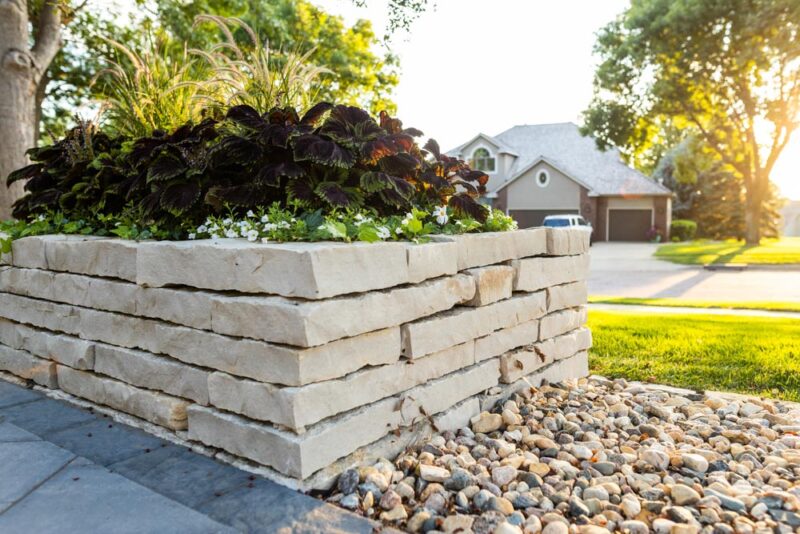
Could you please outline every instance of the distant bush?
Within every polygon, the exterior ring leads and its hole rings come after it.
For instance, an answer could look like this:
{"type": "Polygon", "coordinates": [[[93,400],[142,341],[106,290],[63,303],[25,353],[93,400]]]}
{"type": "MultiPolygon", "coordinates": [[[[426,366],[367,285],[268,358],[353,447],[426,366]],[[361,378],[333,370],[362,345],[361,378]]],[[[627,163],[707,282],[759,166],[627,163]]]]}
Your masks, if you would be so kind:
{"type": "Polygon", "coordinates": [[[691,220],[683,219],[677,219],[672,221],[670,228],[670,232],[673,240],[676,238],[680,241],[687,241],[693,239],[697,230],[697,223],[691,220]]]}

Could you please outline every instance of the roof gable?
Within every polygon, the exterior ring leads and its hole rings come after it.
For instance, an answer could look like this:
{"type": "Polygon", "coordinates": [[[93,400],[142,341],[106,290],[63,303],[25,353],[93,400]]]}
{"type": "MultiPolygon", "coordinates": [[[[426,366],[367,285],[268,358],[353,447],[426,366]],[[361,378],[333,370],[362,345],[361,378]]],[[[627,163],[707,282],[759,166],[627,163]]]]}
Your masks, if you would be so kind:
{"type": "Polygon", "coordinates": [[[454,149],[448,151],[448,154],[453,155],[461,154],[465,148],[479,140],[483,140],[494,146],[498,153],[506,153],[514,156],[518,155],[513,149],[500,140],[483,133],[479,133],[473,138],[454,149]]]}

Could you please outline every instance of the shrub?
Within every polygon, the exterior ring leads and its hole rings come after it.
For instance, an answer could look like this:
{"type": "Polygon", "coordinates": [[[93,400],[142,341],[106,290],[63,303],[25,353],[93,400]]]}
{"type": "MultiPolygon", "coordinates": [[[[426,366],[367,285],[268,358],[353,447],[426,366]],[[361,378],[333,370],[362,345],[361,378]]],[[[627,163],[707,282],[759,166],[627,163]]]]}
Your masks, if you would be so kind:
{"type": "Polygon", "coordinates": [[[670,227],[670,231],[673,241],[676,237],[679,241],[687,241],[693,239],[697,230],[697,223],[691,220],[683,219],[677,219],[672,221],[670,227]]]}

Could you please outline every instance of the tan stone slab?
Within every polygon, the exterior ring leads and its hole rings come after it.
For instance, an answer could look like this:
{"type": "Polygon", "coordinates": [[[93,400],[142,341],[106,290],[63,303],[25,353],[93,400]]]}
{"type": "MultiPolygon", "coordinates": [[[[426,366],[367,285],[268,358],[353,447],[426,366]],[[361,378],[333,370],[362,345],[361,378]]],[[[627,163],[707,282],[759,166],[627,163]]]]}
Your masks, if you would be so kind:
{"type": "Polygon", "coordinates": [[[238,379],[224,373],[213,373],[209,380],[210,399],[213,406],[258,420],[271,422],[285,426],[297,431],[324,419],[399,393],[429,381],[470,366],[474,363],[474,344],[472,341],[411,362],[406,360],[393,364],[361,370],[339,379],[315,383],[300,387],[281,388],[273,385],[238,379]]]}
{"type": "Polygon", "coordinates": [[[534,228],[505,232],[496,232],[465,234],[454,236],[441,235],[433,236],[431,239],[437,242],[455,242],[458,247],[458,270],[462,271],[466,269],[501,263],[511,260],[526,257],[541,255],[546,253],[546,234],[543,228],[534,228]]]}
{"type": "Polygon", "coordinates": [[[385,399],[354,411],[321,422],[300,435],[236,415],[200,406],[190,406],[189,411],[189,438],[271,467],[284,474],[302,479],[346,456],[360,447],[380,439],[396,429],[410,425],[426,417],[423,413],[432,415],[446,410],[463,400],[482,392],[498,382],[498,360],[490,360],[412,389],[401,395],[385,399]]]}
{"type": "Polygon", "coordinates": [[[582,254],[587,253],[590,247],[590,238],[591,234],[587,231],[573,228],[552,228],[548,227],[546,230],[546,245],[547,255],[552,256],[562,256],[582,254]]]}
{"type": "Polygon", "coordinates": [[[0,345],[0,371],[6,371],[16,376],[27,380],[31,380],[40,385],[46,387],[53,389],[58,389],[58,384],[55,363],[45,359],[39,358],[24,350],[20,350],[4,345],[0,345]]]}
{"type": "Polygon", "coordinates": [[[582,327],[572,331],[543,341],[535,345],[538,353],[545,355],[548,360],[553,361],[559,360],[570,356],[578,352],[588,350],[592,344],[592,339],[591,332],[587,327],[582,327]]]}
{"type": "Polygon", "coordinates": [[[400,333],[397,327],[343,339],[322,346],[305,349],[225,336],[209,332],[163,323],[157,321],[28,298],[0,292],[0,317],[46,329],[127,348],[136,348],[156,354],[164,354],[184,362],[226,372],[234,375],[277,384],[298,385],[340,377],[368,365],[380,365],[397,361],[400,356],[400,333]]]}
{"type": "Polygon", "coordinates": [[[538,370],[555,361],[545,353],[540,351],[537,343],[527,348],[510,352],[500,357],[500,382],[507,384],[513,383],[517,380],[538,370]]]}
{"type": "Polygon", "coordinates": [[[579,306],[579,307],[567,309],[550,313],[541,318],[540,323],[539,340],[545,340],[557,336],[575,329],[585,324],[588,317],[588,310],[587,306],[579,306]]]}
{"type": "Polygon", "coordinates": [[[121,279],[132,281],[136,278],[136,242],[93,236],[67,235],[45,235],[28,237],[16,240],[12,245],[12,260],[14,266],[37,269],[68,272],[121,279]]]}
{"type": "Polygon", "coordinates": [[[558,257],[539,257],[514,260],[510,263],[515,272],[513,283],[513,291],[535,291],[557,285],[584,280],[588,277],[589,263],[588,254],[558,257]]]}
{"type": "Polygon", "coordinates": [[[547,294],[547,312],[549,313],[563,309],[586,305],[588,298],[588,289],[585,281],[580,281],[567,284],[551,287],[546,290],[547,294]]]}
{"type": "Polygon", "coordinates": [[[332,242],[264,244],[233,239],[161,242],[142,243],[139,248],[137,271],[139,284],[154,287],[177,285],[206,289],[275,294],[290,297],[321,299],[349,293],[362,292],[395,286],[408,282],[409,276],[406,254],[406,244],[398,242],[372,243],[336,243],[332,242]]]}
{"type": "Polygon", "coordinates": [[[455,242],[431,242],[427,243],[417,244],[412,243],[408,244],[406,250],[410,283],[417,283],[441,276],[454,274],[458,272],[458,248],[455,242]]]}
{"type": "Polygon", "coordinates": [[[493,265],[489,266],[470,269],[463,271],[474,278],[476,287],[475,296],[463,304],[467,306],[483,306],[512,297],[513,283],[515,275],[515,270],[513,267],[504,265],[493,265]]]}
{"type": "Polygon", "coordinates": [[[511,327],[502,329],[475,340],[475,358],[476,362],[482,361],[494,357],[499,356],[509,351],[535,343],[539,337],[539,320],[535,319],[511,327]]]}
{"type": "Polygon", "coordinates": [[[188,424],[186,410],[189,405],[186,401],[161,393],[138,388],[113,379],[98,376],[88,372],[75,370],[58,364],[57,369],[59,387],[67,393],[135,416],[155,424],[175,430],[184,430],[188,424]]]}
{"type": "Polygon", "coordinates": [[[331,341],[401,324],[448,309],[471,298],[475,292],[475,284],[471,276],[460,274],[385,290],[315,301],[299,301],[278,297],[264,296],[244,297],[212,296],[212,329],[218,333],[261,339],[301,346],[317,346],[331,341]]]}
{"type": "Polygon", "coordinates": [[[152,390],[156,390],[179,397],[185,398],[204,405],[209,403],[208,379],[210,372],[169,358],[134,349],[128,349],[97,343],[95,350],[95,372],[114,378],[131,385],[152,390]]]}
{"type": "Polygon", "coordinates": [[[94,343],[66,335],[53,333],[3,319],[0,319],[0,343],[16,349],[24,350],[38,357],[51,360],[78,369],[92,369],[94,364],[94,343]]]}
{"type": "Polygon", "coordinates": [[[544,314],[545,306],[545,292],[528,294],[523,294],[482,307],[461,307],[410,323],[402,325],[403,355],[408,358],[417,358],[491,333],[500,329],[509,327],[538,318],[544,314]]]}

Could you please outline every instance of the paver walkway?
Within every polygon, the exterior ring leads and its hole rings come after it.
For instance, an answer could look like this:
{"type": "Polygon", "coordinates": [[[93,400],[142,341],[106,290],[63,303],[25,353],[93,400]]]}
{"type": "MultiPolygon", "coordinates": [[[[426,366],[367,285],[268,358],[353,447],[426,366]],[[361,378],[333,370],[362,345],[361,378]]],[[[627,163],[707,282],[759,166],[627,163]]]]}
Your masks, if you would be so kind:
{"type": "Polygon", "coordinates": [[[49,398],[41,393],[0,380],[0,532],[5,534],[28,533],[141,533],[320,532],[374,532],[375,523],[315,499],[119,423],[108,417],[49,398]]]}

